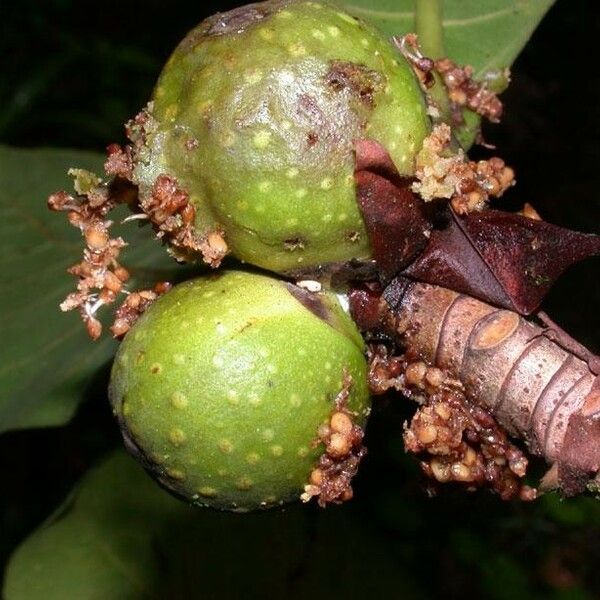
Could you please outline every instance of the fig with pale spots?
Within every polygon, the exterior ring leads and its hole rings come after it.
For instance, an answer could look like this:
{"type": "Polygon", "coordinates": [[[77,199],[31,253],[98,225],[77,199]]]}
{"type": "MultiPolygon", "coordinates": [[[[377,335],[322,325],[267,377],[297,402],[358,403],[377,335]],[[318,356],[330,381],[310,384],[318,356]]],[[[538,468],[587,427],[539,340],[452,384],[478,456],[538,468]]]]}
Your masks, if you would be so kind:
{"type": "Polygon", "coordinates": [[[207,19],[185,37],[164,67],[148,108],[129,124],[129,178],[138,186],[142,205],[161,226],[170,210],[153,211],[165,196],[165,181],[171,186],[170,197],[187,198],[191,207],[182,220],[194,223],[188,242],[178,237],[170,249],[179,259],[204,260],[216,266],[227,252],[243,261],[282,273],[372,256],[372,249],[356,198],[354,174],[356,141],[373,140],[386,150],[400,175],[413,175],[415,158],[430,127],[423,95],[410,65],[388,39],[368,24],[336,7],[318,1],[278,0],[248,5],[207,19]]]}
{"type": "Polygon", "coordinates": [[[289,283],[260,275],[225,270],[219,274],[182,283],[155,301],[127,334],[117,354],[111,377],[110,398],[127,446],[163,486],[192,503],[221,509],[242,511],[277,505],[300,497],[325,447],[319,440],[319,430],[335,414],[345,428],[364,425],[370,407],[363,342],[357,329],[332,293],[312,293],[289,283]],[[344,389],[343,407],[338,400],[344,389]]]}

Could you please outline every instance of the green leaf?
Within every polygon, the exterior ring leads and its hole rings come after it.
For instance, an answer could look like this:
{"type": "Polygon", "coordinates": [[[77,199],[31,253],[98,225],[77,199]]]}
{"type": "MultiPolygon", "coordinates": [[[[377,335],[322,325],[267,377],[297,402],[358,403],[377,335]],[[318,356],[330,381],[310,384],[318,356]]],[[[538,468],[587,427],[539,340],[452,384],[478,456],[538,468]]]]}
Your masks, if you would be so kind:
{"type": "Polygon", "coordinates": [[[241,515],[188,507],[160,490],[133,460],[120,451],[85,476],[74,497],[14,553],[6,573],[4,596],[7,600],[62,600],[66,598],[81,600],[172,598],[275,598],[300,599],[311,597],[317,589],[319,597],[360,597],[366,593],[382,598],[390,588],[397,597],[422,598],[402,564],[402,556],[384,536],[380,536],[354,503],[324,510],[296,505],[285,510],[241,515]]]}
{"type": "MultiPolygon", "coordinates": [[[[442,6],[445,48],[448,56],[460,64],[471,64],[475,70],[476,77],[480,77],[488,71],[510,66],[526,43],[539,22],[555,0],[441,0],[442,6]]],[[[414,17],[414,8],[415,0],[349,0],[344,4],[350,12],[373,23],[390,35],[401,35],[415,30],[414,17]]]]}
{"type": "MultiPolygon", "coordinates": [[[[12,429],[63,424],[71,417],[97,369],[109,360],[116,344],[106,336],[98,342],[90,342],[76,312],[61,314],[58,305],[74,287],[75,279],[66,272],[67,267],[79,261],[83,247],[79,232],[69,225],[62,214],[50,213],[45,204],[49,194],[60,189],[72,190],[72,183],[66,172],[69,167],[81,167],[101,173],[103,158],[99,155],[87,152],[42,149],[29,150],[0,147],[0,237],[2,244],[0,279],[0,328],[3,336],[0,353],[0,432],[12,429]]],[[[139,229],[134,223],[118,230],[133,247],[123,250],[123,259],[134,275],[133,287],[169,277],[178,268],[152,236],[148,228],[139,229]]]]}

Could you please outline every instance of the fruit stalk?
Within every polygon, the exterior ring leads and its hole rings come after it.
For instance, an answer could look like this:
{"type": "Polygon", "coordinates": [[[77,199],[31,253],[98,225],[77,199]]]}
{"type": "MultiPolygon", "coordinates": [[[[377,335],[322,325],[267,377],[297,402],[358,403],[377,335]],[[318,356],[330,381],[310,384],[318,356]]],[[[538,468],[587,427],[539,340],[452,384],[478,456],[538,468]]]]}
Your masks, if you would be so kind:
{"type": "Polygon", "coordinates": [[[419,359],[449,374],[460,382],[467,398],[488,411],[508,434],[525,442],[531,454],[543,457],[552,467],[542,483],[549,487],[557,487],[567,494],[580,493],[592,477],[596,476],[600,467],[600,379],[594,369],[593,355],[580,352],[561,335],[512,311],[497,308],[468,296],[437,286],[397,279],[378,297],[363,290],[353,291],[351,307],[360,325],[374,326],[403,347],[406,356],[419,359]]]}

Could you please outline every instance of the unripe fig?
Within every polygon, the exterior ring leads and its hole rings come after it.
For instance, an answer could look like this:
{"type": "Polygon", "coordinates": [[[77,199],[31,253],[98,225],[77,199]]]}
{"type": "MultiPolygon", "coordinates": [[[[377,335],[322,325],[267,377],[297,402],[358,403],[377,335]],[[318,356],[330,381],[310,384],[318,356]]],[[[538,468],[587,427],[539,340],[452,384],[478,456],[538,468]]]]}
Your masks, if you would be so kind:
{"type": "Polygon", "coordinates": [[[225,270],[219,274],[182,283],[158,299],[140,318],[123,340],[113,366],[110,387],[111,402],[127,445],[164,487],[193,503],[222,509],[244,511],[284,503],[300,496],[324,448],[317,435],[339,407],[335,401],[347,381],[351,381],[343,410],[357,426],[363,425],[370,410],[363,342],[353,322],[342,309],[335,295],[328,293],[311,293],[289,283],[255,274],[225,270]]]}
{"type": "Polygon", "coordinates": [[[167,62],[156,86],[148,111],[129,130],[135,141],[133,179],[139,185],[142,198],[149,202],[160,174],[170,176],[193,204],[195,232],[206,239],[212,231],[222,235],[231,253],[239,259],[281,273],[333,262],[370,258],[371,248],[355,195],[354,170],[354,145],[357,139],[376,139],[388,152],[401,175],[413,174],[414,160],[430,127],[423,96],[411,67],[386,38],[375,29],[339,8],[321,2],[298,0],[275,0],[242,7],[207,19],[187,35],[167,62]]]}

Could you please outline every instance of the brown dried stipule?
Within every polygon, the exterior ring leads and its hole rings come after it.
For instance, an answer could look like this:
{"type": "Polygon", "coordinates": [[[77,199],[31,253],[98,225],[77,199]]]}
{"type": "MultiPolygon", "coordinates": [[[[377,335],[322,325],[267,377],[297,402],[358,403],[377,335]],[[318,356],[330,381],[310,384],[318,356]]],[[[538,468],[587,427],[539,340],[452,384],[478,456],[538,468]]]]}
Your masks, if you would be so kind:
{"type": "Polygon", "coordinates": [[[372,329],[379,329],[404,347],[406,352],[455,375],[462,383],[468,397],[487,409],[507,432],[516,438],[524,440],[531,454],[541,456],[553,465],[553,484],[567,494],[580,493],[587,481],[598,473],[600,464],[600,381],[586,360],[551,335],[546,335],[546,329],[512,311],[497,308],[468,296],[441,287],[413,282],[400,278],[392,283],[378,299],[375,294],[367,301],[364,291],[355,290],[352,304],[356,320],[372,329]]]}

